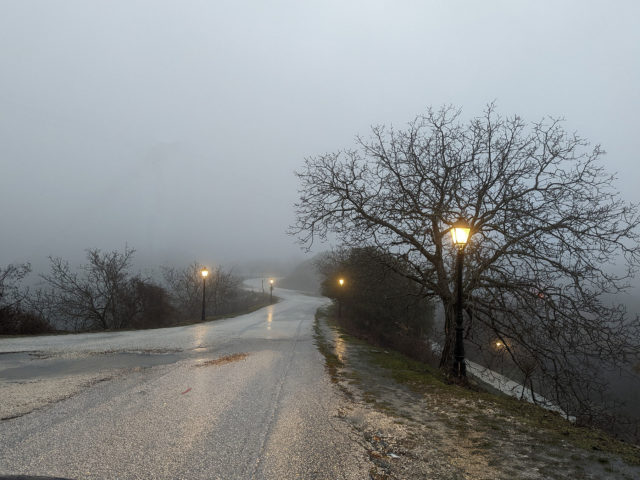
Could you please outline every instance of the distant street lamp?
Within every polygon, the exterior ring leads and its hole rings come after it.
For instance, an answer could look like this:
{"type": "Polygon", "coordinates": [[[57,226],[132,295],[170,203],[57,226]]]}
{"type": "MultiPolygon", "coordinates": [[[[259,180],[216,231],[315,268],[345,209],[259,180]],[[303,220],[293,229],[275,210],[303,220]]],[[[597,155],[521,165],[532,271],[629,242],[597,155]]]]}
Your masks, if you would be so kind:
{"type": "Polygon", "coordinates": [[[202,307],[202,311],[201,320],[205,322],[205,297],[206,279],[209,273],[208,269],[204,266],[201,271],[201,275],[203,279],[203,288],[202,307]]]}
{"type": "Polygon", "coordinates": [[[456,267],[457,271],[456,278],[456,306],[455,310],[456,316],[456,334],[454,350],[454,354],[453,373],[455,377],[460,378],[466,377],[465,355],[463,339],[463,325],[462,302],[463,302],[462,281],[464,257],[464,249],[468,241],[470,234],[470,228],[468,224],[464,219],[460,218],[454,224],[451,229],[452,240],[457,249],[456,267]]]}
{"type": "Polygon", "coordinates": [[[270,286],[270,303],[273,303],[273,296],[274,280],[272,279],[269,280],[270,286]]]}
{"type": "Polygon", "coordinates": [[[340,287],[340,291],[338,297],[338,305],[339,309],[338,316],[340,318],[342,318],[342,303],[343,289],[345,282],[346,281],[342,278],[338,279],[338,283],[340,287]]]}

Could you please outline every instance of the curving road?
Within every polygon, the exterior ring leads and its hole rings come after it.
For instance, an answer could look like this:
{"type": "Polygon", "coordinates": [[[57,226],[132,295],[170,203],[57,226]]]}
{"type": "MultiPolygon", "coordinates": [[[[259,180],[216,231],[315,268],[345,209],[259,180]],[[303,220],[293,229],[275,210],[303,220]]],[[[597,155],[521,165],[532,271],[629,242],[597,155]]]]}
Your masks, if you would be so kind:
{"type": "Polygon", "coordinates": [[[40,385],[63,385],[63,381],[109,372],[110,380],[92,384],[71,397],[45,405],[27,414],[0,421],[0,475],[42,475],[68,478],[249,479],[367,479],[370,465],[365,450],[337,414],[343,402],[324,370],[322,357],[316,350],[312,334],[314,311],[327,300],[277,288],[281,302],[251,314],[215,322],[158,330],[8,339],[0,339],[0,385],[13,392],[10,401],[16,402],[16,390],[27,395],[40,385]],[[211,362],[232,354],[247,354],[230,358],[228,362],[211,362]]]}

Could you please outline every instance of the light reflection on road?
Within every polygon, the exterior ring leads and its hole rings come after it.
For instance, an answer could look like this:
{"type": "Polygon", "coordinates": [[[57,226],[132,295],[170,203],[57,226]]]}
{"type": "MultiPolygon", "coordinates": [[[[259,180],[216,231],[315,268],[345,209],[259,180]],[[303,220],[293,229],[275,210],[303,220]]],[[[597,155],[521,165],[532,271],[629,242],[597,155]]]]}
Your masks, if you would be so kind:
{"type": "Polygon", "coordinates": [[[346,352],[346,346],[345,342],[339,334],[335,338],[335,353],[339,360],[342,362],[344,361],[344,355],[346,352]]]}
{"type": "Polygon", "coordinates": [[[200,324],[195,327],[193,332],[194,336],[194,345],[196,349],[205,347],[205,340],[206,334],[210,327],[204,324],[200,324]]]}

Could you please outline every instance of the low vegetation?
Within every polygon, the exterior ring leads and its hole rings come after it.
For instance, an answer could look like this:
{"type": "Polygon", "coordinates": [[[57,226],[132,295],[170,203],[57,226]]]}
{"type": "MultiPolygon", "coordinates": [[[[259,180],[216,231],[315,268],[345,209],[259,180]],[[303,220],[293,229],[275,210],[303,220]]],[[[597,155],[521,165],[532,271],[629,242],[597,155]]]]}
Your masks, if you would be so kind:
{"type": "Polygon", "coordinates": [[[40,317],[29,312],[22,311],[21,309],[13,307],[2,307],[0,310],[0,335],[29,335],[47,333],[53,333],[55,330],[47,321],[40,317]]]}
{"type": "MultiPolygon", "coordinates": [[[[202,266],[195,262],[184,268],[162,267],[162,281],[132,272],[132,260],[135,250],[126,247],[123,251],[103,252],[97,249],[87,249],[86,263],[75,268],[62,258],[50,256],[50,271],[40,276],[44,284],[38,289],[23,288],[21,283],[31,270],[29,265],[10,265],[0,270],[0,333],[5,335],[50,333],[56,331],[68,332],[156,328],[192,323],[201,320],[203,300],[203,282],[200,272],[202,266]]],[[[269,301],[268,295],[244,290],[241,286],[241,280],[231,272],[219,267],[211,270],[207,279],[204,298],[207,320],[248,312],[266,305],[269,301]]]]}

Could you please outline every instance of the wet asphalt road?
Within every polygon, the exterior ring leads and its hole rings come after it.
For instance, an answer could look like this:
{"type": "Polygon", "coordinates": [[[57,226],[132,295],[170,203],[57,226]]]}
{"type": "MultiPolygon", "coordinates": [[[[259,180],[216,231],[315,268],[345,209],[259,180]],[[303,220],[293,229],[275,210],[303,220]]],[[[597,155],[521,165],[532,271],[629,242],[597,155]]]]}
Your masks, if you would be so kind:
{"type": "Polygon", "coordinates": [[[336,392],[324,370],[323,359],[313,343],[313,313],[325,300],[279,289],[280,303],[242,317],[186,327],[145,331],[0,340],[0,381],[35,381],[40,376],[55,376],[58,371],[85,371],[117,366],[120,373],[115,378],[89,387],[77,395],[14,419],[0,421],[0,475],[43,475],[68,478],[265,479],[368,479],[369,465],[365,451],[346,423],[337,417],[343,398],[336,392]],[[249,354],[243,359],[223,364],[205,364],[209,360],[236,353],[249,354]]]}

